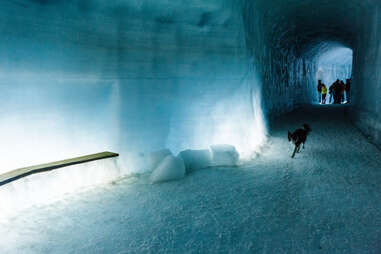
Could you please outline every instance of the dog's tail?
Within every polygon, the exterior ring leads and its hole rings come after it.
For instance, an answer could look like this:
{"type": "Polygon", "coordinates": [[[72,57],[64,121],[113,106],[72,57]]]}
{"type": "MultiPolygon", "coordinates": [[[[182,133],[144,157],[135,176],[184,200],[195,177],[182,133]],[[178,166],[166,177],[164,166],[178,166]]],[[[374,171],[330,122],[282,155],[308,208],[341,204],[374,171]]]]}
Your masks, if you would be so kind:
{"type": "Polygon", "coordinates": [[[303,128],[308,132],[312,131],[311,130],[310,126],[307,124],[303,124],[303,128]]]}

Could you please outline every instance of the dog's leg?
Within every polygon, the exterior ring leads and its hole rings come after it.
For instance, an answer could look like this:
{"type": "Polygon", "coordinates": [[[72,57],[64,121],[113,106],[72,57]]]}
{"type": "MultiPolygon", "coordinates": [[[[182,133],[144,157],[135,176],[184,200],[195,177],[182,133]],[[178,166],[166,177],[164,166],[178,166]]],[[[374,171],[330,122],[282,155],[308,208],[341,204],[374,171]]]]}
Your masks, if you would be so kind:
{"type": "Polygon", "coordinates": [[[297,146],[297,153],[301,152],[300,151],[300,146],[301,145],[297,146]]]}
{"type": "Polygon", "coordinates": [[[303,150],[305,148],[304,145],[304,141],[303,144],[303,150]]]}
{"type": "Polygon", "coordinates": [[[295,154],[297,150],[297,146],[295,146],[293,153],[291,157],[292,158],[294,158],[295,154]]]}

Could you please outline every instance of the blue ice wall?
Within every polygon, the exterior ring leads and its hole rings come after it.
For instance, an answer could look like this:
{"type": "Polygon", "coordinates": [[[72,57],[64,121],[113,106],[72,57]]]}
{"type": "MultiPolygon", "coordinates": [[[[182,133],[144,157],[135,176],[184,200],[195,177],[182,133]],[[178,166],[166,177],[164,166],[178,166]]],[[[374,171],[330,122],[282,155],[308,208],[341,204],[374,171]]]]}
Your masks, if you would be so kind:
{"type": "Polygon", "coordinates": [[[175,153],[185,149],[207,148],[213,144],[234,144],[241,154],[247,154],[264,140],[266,130],[261,101],[261,80],[251,58],[247,53],[241,8],[238,1],[192,1],[186,4],[161,1],[24,1],[1,3],[0,75],[1,95],[1,153],[7,155],[1,164],[3,170],[110,149],[121,154],[120,161],[127,172],[144,170],[147,154],[158,149],[169,148],[175,153]]]}
{"type": "Polygon", "coordinates": [[[20,167],[106,150],[116,150],[119,138],[119,115],[118,84],[116,80],[111,78],[113,59],[111,48],[113,41],[101,39],[101,33],[105,28],[102,24],[107,22],[106,18],[86,15],[74,6],[62,2],[8,1],[0,4],[1,19],[0,60],[1,111],[0,115],[2,144],[0,150],[4,156],[1,162],[1,172],[20,167]],[[93,32],[101,27],[100,32],[93,32]]]}
{"type": "Polygon", "coordinates": [[[263,117],[261,111],[261,81],[256,78],[256,72],[246,51],[241,13],[237,1],[193,1],[185,5],[171,4],[167,3],[148,5],[147,9],[135,9],[136,18],[122,18],[120,26],[127,29],[123,35],[128,46],[120,55],[120,82],[121,92],[125,97],[121,105],[121,124],[123,128],[121,135],[122,150],[143,151],[143,154],[133,154],[131,160],[146,161],[146,151],[158,150],[166,147],[175,153],[185,149],[204,149],[213,144],[234,144],[241,154],[247,153],[263,141],[265,131],[263,117]]]}
{"type": "Polygon", "coordinates": [[[0,79],[1,95],[1,111],[0,115],[1,123],[0,130],[2,143],[0,150],[5,155],[1,161],[1,172],[20,167],[48,162],[106,150],[116,150],[118,139],[118,92],[114,82],[88,79],[59,79],[43,76],[22,76],[14,77],[4,74],[0,79]]]}
{"type": "Polygon", "coordinates": [[[353,74],[354,84],[352,93],[353,95],[354,104],[352,117],[355,123],[374,143],[381,147],[381,102],[380,98],[381,84],[381,7],[379,2],[368,10],[362,18],[356,21],[356,24],[359,29],[359,35],[355,41],[354,46],[357,50],[354,53],[354,59],[353,74]]]}
{"type": "Polygon", "coordinates": [[[284,1],[259,1],[245,1],[243,17],[244,15],[247,46],[250,53],[255,60],[253,64],[258,66],[259,74],[263,83],[263,94],[264,108],[266,115],[272,118],[279,116],[282,113],[290,111],[296,107],[310,103],[315,97],[313,93],[314,82],[313,81],[317,68],[315,59],[309,55],[300,54],[299,49],[300,45],[296,43],[295,25],[292,17],[288,17],[288,10],[293,9],[284,1]]]}

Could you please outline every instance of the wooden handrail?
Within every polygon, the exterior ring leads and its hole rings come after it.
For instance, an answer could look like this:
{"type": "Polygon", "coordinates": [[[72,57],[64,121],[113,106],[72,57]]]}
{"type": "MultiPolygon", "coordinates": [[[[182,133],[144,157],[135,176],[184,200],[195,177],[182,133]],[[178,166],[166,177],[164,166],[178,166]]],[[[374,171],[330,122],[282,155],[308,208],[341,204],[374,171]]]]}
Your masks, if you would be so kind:
{"type": "Polygon", "coordinates": [[[89,154],[91,155],[82,156],[64,160],[58,161],[27,167],[16,169],[0,175],[0,186],[11,182],[29,175],[43,172],[50,171],[55,169],[69,166],[88,162],[98,160],[115,157],[119,156],[119,154],[110,152],[101,152],[103,153],[89,154]]]}

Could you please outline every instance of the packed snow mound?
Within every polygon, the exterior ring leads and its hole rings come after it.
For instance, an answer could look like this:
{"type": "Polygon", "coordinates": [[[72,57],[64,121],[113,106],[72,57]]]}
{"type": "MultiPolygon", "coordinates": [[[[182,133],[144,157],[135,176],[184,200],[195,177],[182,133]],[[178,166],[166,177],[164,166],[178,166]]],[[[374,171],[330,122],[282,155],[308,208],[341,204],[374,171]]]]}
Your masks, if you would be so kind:
{"type": "Polygon", "coordinates": [[[204,168],[208,167],[212,165],[212,160],[210,151],[206,149],[204,150],[192,150],[188,149],[183,151],[179,153],[179,157],[183,159],[187,173],[189,173],[195,170],[204,168]]]}
{"type": "Polygon", "coordinates": [[[181,158],[177,157],[175,157],[172,155],[167,155],[163,160],[158,166],[152,173],[150,177],[151,182],[154,183],[162,182],[181,179],[185,176],[185,167],[184,162],[181,158]]]}
{"type": "Polygon", "coordinates": [[[159,165],[168,155],[172,155],[171,151],[168,149],[163,149],[161,150],[160,150],[150,153],[148,157],[148,168],[150,172],[151,172],[156,169],[159,165]]]}
{"type": "Polygon", "coordinates": [[[225,144],[223,145],[214,145],[210,147],[212,156],[212,162],[213,166],[233,166],[237,165],[239,157],[239,155],[234,146],[225,144]]]}

